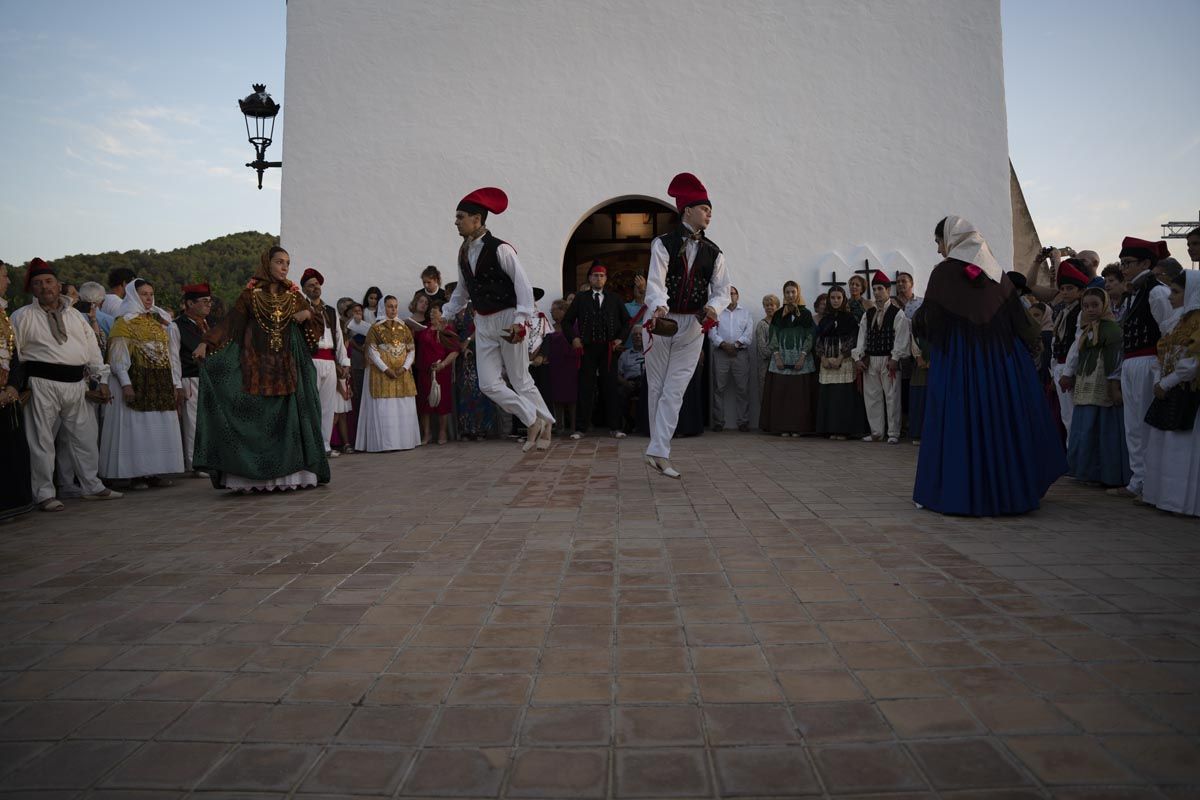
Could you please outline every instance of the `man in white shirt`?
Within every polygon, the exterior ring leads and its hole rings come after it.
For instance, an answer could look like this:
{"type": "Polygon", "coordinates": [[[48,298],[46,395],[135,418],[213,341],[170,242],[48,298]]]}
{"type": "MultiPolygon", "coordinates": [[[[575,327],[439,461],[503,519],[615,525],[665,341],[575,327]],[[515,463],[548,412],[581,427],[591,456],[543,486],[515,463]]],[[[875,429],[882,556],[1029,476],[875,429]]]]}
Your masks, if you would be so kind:
{"type": "Polygon", "coordinates": [[[109,272],[108,277],[109,292],[105,296],[100,310],[112,318],[119,316],[119,310],[124,300],[126,284],[136,278],[133,270],[126,268],[115,268],[109,272]]]}
{"type": "Polygon", "coordinates": [[[349,357],[335,309],[323,303],[320,297],[325,277],[315,268],[307,268],[302,275],[300,285],[311,305],[314,316],[319,316],[324,323],[322,333],[312,357],[317,378],[317,388],[322,411],[321,428],[327,458],[339,457],[340,453],[331,449],[331,439],[337,402],[338,380],[348,377],[350,365],[349,357]]]}
{"type": "Polygon", "coordinates": [[[732,379],[735,398],[738,431],[749,431],[749,386],[750,364],[749,347],[753,333],[749,311],[738,306],[739,294],[736,287],[730,287],[730,304],[719,313],[717,326],[709,331],[709,338],[714,347],[713,363],[715,384],[712,408],[713,430],[720,433],[725,427],[724,401],[727,387],[732,379]]]}
{"type": "Polygon", "coordinates": [[[37,301],[15,311],[11,316],[16,348],[28,374],[31,397],[25,409],[26,433],[30,451],[31,481],[34,499],[44,511],[61,511],[65,505],[54,495],[55,435],[64,431],[84,500],[106,500],[120,498],[121,493],[106,488],[97,475],[99,458],[97,417],[85,398],[89,373],[100,379],[99,392],[105,400],[108,395],[107,380],[109,369],[105,364],[95,335],[88,321],[61,293],[61,286],[52,267],[41,259],[33,259],[27,273],[25,288],[37,301]]]}
{"type": "Polygon", "coordinates": [[[910,327],[908,319],[890,295],[891,280],[881,271],[876,271],[872,281],[873,306],[868,309],[860,324],[857,344],[851,354],[858,370],[864,374],[863,391],[867,414],[872,433],[862,441],[881,441],[886,433],[888,444],[899,443],[901,420],[901,377],[899,373],[899,361],[910,352],[910,327]]]}
{"type": "Polygon", "coordinates": [[[1122,316],[1123,342],[1123,358],[1120,369],[1123,416],[1130,467],[1132,475],[1128,486],[1106,490],[1111,495],[1132,498],[1140,497],[1145,477],[1145,451],[1150,426],[1144,419],[1153,399],[1153,371],[1157,364],[1157,343],[1162,335],[1162,329],[1173,312],[1170,300],[1170,290],[1156,279],[1151,270],[1158,261],[1169,256],[1165,240],[1154,242],[1126,236],[1119,255],[1122,272],[1129,288],[1122,316]]]}
{"type": "Polygon", "coordinates": [[[535,308],[533,288],[511,245],[491,235],[485,225],[488,213],[500,214],[508,207],[508,198],[500,188],[485,187],[473,191],[461,200],[456,210],[455,226],[463,240],[458,257],[459,281],[443,312],[445,319],[453,319],[471,301],[475,311],[476,361],[480,390],[503,410],[517,417],[527,427],[528,435],[522,450],[550,448],[553,417],[529,372],[529,353],[524,339],[535,308]],[[505,373],[511,383],[511,388],[504,382],[505,373]]]}
{"type": "Polygon", "coordinates": [[[651,441],[645,452],[646,463],[666,477],[680,478],[681,474],[670,463],[670,449],[685,391],[698,365],[705,329],[716,323],[719,309],[728,306],[730,285],[723,252],[704,235],[713,214],[706,187],[691,173],[681,173],[672,178],[667,194],[675,199],[682,223],[678,229],[658,237],[652,243],[645,304],[653,313],[650,334],[658,319],[669,318],[677,324],[679,330],[671,337],[654,337],[647,346],[646,361],[648,408],[651,441]]]}

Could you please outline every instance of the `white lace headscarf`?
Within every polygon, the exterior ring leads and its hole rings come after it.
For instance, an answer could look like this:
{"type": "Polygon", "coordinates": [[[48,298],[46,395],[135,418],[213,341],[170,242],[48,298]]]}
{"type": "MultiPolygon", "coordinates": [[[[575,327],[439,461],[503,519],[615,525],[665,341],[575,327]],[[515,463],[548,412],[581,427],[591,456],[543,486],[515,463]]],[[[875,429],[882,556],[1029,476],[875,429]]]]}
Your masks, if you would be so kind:
{"type": "Polygon", "coordinates": [[[986,242],[974,224],[956,215],[948,215],[945,219],[943,230],[943,238],[948,250],[948,257],[957,259],[976,266],[995,281],[1000,281],[1003,271],[986,242]]]}

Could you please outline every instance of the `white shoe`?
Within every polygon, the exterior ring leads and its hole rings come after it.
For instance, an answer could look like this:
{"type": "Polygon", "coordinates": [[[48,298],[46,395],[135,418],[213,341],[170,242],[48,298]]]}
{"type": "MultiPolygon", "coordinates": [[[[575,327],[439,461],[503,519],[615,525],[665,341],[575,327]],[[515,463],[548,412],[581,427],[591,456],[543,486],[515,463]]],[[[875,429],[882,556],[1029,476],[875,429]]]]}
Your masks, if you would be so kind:
{"type": "Polygon", "coordinates": [[[890,437],[886,440],[888,444],[898,444],[899,442],[899,438],[897,437],[890,437]]]}
{"type": "Polygon", "coordinates": [[[670,478],[677,479],[681,477],[680,473],[672,467],[668,459],[646,455],[646,463],[655,469],[665,476],[670,478]]]}
{"type": "Polygon", "coordinates": [[[612,430],[611,433],[612,437],[616,439],[622,439],[627,437],[626,433],[620,430],[612,430]]]}
{"type": "Polygon", "coordinates": [[[340,457],[341,453],[335,450],[331,450],[326,452],[327,459],[330,459],[340,457]]]}
{"type": "Polygon", "coordinates": [[[573,440],[579,440],[583,437],[583,433],[579,431],[576,431],[571,434],[569,438],[573,440]]]}
{"type": "Polygon", "coordinates": [[[914,446],[920,446],[922,440],[918,439],[913,439],[910,443],[914,446]]]}
{"type": "Polygon", "coordinates": [[[861,441],[866,442],[873,442],[877,441],[873,435],[867,435],[862,438],[861,441]]]}
{"type": "Polygon", "coordinates": [[[540,418],[537,418],[528,426],[526,439],[522,446],[522,452],[528,452],[534,448],[539,438],[542,434],[542,429],[545,424],[540,418]]]}
{"type": "Polygon", "coordinates": [[[551,438],[553,429],[553,423],[549,420],[542,420],[542,430],[535,445],[537,450],[542,451],[548,450],[551,446],[552,442],[551,438]]]}
{"type": "Polygon", "coordinates": [[[93,494],[86,494],[82,496],[82,500],[95,501],[103,501],[123,498],[123,493],[111,489],[107,489],[101,492],[93,494]]]}

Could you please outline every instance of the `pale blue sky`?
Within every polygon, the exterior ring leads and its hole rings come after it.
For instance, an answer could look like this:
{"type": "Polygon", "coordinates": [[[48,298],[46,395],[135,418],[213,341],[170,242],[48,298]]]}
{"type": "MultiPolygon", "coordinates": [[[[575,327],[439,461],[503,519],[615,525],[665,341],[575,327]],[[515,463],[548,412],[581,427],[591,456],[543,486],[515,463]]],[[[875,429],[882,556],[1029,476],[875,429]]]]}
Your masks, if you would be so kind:
{"type": "MultiPolygon", "coordinates": [[[[253,188],[254,174],[242,165],[252,157],[236,101],[260,80],[287,109],[284,85],[285,0],[105,0],[0,0],[0,170],[6,190],[0,200],[0,260],[19,264],[37,255],[50,259],[73,253],[150,248],[165,250],[241,230],[279,230],[279,173],[269,171],[261,193],[253,188]]],[[[1123,234],[1156,239],[1167,219],[1195,219],[1200,207],[1200,94],[1194,88],[1195,60],[1200,50],[1200,3],[1195,0],[1003,0],[1010,153],[1044,242],[1098,249],[1104,261],[1114,260],[1123,234]]],[[[278,142],[268,157],[281,158],[278,142]]]]}

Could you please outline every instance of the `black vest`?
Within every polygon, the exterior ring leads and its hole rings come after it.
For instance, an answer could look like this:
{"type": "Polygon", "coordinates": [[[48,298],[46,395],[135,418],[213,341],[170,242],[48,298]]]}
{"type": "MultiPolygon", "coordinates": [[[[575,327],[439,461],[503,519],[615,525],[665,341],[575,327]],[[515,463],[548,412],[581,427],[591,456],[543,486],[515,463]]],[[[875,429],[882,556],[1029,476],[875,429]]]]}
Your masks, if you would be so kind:
{"type": "Polygon", "coordinates": [[[875,326],[874,321],[878,311],[877,307],[873,306],[866,312],[866,317],[862,324],[868,326],[865,341],[865,356],[891,356],[895,341],[895,330],[894,326],[896,315],[903,312],[894,305],[889,305],[884,314],[884,320],[882,326],[875,326]]]}
{"type": "Polygon", "coordinates": [[[1161,337],[1161,331],[1151,311],[1149,299],[1152,289],[1159,284],[1151,273],[1145,276],[1141,284],[1136,290],[1131,305],[1122,320],[1124,354],[1128,356],[1138,351],[1156,348],[1158,341],[1161,337]]]}
{"type": "Polygon", "coordinates": [[[704,308],[708,301],[709,286],[717,258],[721,253],[720,248],[705,237],[699,240],[694,264],[690,264],[686,274],[684,266],[685,238],[691,234],[682,226],[674,232],[660,236],[669,259],[665,284],[668,295],[668,310],[673,313],[695,313],[704,308]]]}
{"type": "Polygon", "coordinates": [[[461,253],[459,266],[476,312],[485,315],[516,307],[517,302],[514,283],[501,267],[497,255],[498,247],[506,243],[486,232],[482,238],[482,247],[473,270],[465,252],[461,253]]]}
{"type": "Polygon", "coordinates": [[[1081,311],[1081,304],[1077,302],[1074,307],[1064,311],[1066,319],[1062,326],[1063,336],[1059,337],[1056,331],[1052,345],[1052,354],[1057,363],[1064,363],[1077,334],[1078,321],[1081,311]]]}
{"type": "Polygon", "coordinates": [[[187,316],[182,314],[174,320],[180,333],[180,350],[179,355],[181,363],[181,374],[183,378],[198,378],[200,373],[199,365],[192,356],[193,352],[201,344],[203,335],[198,325],[187,316]]]}

